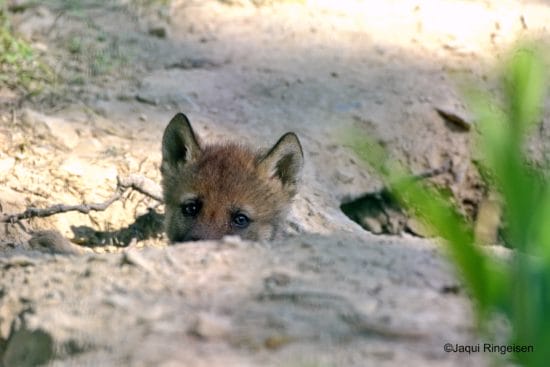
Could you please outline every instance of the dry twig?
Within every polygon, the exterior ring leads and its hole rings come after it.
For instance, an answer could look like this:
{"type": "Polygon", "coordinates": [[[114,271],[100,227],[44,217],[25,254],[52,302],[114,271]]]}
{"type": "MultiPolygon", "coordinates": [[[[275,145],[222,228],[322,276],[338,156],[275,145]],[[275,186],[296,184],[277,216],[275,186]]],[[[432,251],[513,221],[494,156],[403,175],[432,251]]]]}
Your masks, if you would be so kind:
{"type": "Polygon", "coordinates": [[[59,204],[44,208],[29,207],[24,212],[13,214],[7,214],[0,216],[0,223],[14,223],[21,220],[39,217],[48,217],[56,214],[77,211],[86,214],[92,211],[104,211],[111,205],[122,197],[123,193],[128,189],[133,189],[157,201],[162,202],[162,195],[159,186],[151,180],[141,175],[134,174],[124,178],[117,177],[117,185],[116,190],[112,197],[102,203],[89,204],[71,205],[59,204]]]}

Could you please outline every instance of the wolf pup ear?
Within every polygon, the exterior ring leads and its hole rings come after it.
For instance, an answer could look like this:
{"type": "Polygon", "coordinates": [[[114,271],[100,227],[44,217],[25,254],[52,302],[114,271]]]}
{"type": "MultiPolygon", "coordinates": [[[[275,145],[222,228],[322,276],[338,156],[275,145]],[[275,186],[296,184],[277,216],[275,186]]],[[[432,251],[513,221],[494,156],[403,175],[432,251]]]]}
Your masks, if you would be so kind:
{"type": "Polygon", "coordinates": [[[197,158],[201,150],[198,140],[187,117],[182,113],[178,113],[171,119],[164,132],[162,142],[162,166],[161,170],[164,170],[166,165],[171,167],[175,167],[178,165],[184,165],[190,161],[197,158]]]}
{"type": "Polygon", "coordinates": [[[296,185],[300,178],[300,174],[303,166],[303,151],[298,137],[293,133],[290,132],[283,135],[279,140],[259,161],[258,167],[271,178],[278,178],[289,191],[293,195],[296,189],[296,185]]]}

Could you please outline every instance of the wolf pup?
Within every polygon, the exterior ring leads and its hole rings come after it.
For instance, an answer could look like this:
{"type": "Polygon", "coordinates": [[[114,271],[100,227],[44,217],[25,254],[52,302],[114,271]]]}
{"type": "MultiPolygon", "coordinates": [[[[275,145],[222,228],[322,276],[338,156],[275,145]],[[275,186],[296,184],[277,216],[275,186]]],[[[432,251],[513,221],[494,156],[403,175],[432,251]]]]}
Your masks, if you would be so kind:
{"type": "Polygon", "coordinates": [[[234,143],[203,144],[193,130],[187,117],[179,112],[171,120],[165,130],[162,141],[162,163],[161,168],[163,193],[165,206],[165,230],[171,242],[218,239],[226,235],[238,235],[242,238],[251,240],[272,239],[284,221],[291,202],[296,193],[303,162],[303,153],[298,137],[290,132],[283,135],[271,149],[263,151],[255,151],[243,145],[234,143]]]}

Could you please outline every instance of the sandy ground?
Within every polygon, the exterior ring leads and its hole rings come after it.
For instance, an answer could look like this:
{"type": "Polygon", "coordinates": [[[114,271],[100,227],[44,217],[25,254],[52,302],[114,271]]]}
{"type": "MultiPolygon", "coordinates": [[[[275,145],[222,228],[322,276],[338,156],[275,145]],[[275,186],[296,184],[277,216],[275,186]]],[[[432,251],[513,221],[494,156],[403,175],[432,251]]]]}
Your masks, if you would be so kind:
{"type": "MultiPolygon", "coordinates": [[[[436,243],[411,236],[375,236],[347,218],[339,208],[342,203],[381,188],[380,182],[343,142],[342,134],[353,126],[384,145],[415,172],[437,168],[451,160],[451,170],[436,180],[452,190],[458,205],[473,216],[484,193],[469,152],[475,125],[464,107],[459,86],[466,80],[496,92],[495,65],[506,58],[508,48],[519,38],[546,38],[550,7],[538,1],[288,1],[274,2],[174,0],[168,4],[123,1],[70,3],[54,0],[38,4],[30,3],[13,15],[17,30],[41,52],[60,78],[39,96],[25,96],[4,90],[0,95],[0,207],[3,213],[19,212],[30,206],[103,202],[114,192],[117,176],[139,173],[159,183],[160,142],[163,128],[177,111],[185,112],[205,140],[237,139],[259,147],[273,144],[285,131],[295,131],[302,141],[306,161],[304,183],[287,224],[290,237],[275,243],[246,243],[237,239],[167,247],[161,229],[162,205],[134,191],[105,211],[86,214],[69,213],[2,226],[0,242],[0,355],[5,366],[37,364],[32,355],[52,355],[51,366],[261,366],[443,366],[486,365],[495,356],[488,354],[450,354],[443,352],[443,343],[476,344],[470,301],[436,243]],[[30,232],[41,229],[56,229],[87,253],[79,257],[45,254],[29,247],[30,232]],[[472,124],[469,130],[443,120],[437,108],[457,114],[472,124]]],[[[550,131],[547,115],[529,147],[536,158],[547,159],[550,131]]]]}

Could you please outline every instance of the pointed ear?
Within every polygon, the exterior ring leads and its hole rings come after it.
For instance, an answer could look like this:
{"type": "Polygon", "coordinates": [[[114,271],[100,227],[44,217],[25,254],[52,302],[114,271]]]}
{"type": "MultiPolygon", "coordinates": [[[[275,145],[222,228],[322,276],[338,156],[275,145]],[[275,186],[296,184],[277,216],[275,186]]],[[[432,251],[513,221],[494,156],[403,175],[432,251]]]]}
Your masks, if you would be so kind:
{"type": "Polygon", "coordinates": [[[180,165],[184,165],[190,161],[197,158],[201,151],[198,139],[195,134],[187,117],[183,113],[179,113],[174,116],[165,129],[162,141],[162,167],[168,166],[173,167],[180,165]]]}
{"type": "Polygon", "coordinates": [[[300,175],[303,165],[303,153],[301,145],[297,136],[290,132],[283,135],[279,140],[260,160],[258,166],[260,170],[271,178],[277,178],[282,182],[283,186],[288,188],[293,195],[297,183],[300,179],[300,175]]]}

